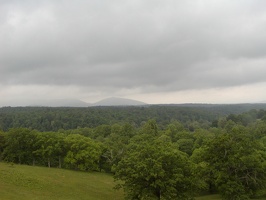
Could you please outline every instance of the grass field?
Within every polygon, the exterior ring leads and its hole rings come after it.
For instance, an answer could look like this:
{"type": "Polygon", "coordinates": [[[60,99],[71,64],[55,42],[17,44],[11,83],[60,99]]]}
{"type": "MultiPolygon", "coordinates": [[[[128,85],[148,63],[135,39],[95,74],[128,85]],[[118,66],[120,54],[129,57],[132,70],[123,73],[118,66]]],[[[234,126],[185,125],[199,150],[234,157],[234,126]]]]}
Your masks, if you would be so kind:
{"type": "Polygon", "coordinates": [[[35,167],[20,165],[13,165],[5,163],[0,163],[0,189],[1,193],[0,198],[2,200],[57,200],[61,199],[68,200],[123,200],[123,195],[122,191],[113,190],[114,184],[112,176],[107,174],[94,172],[90,173],[72,171],[68,170],[42,167],[35,167]]]}
{"type": "MultiPolygon", "coordinates": [[[[221,197],[218,195],[209,195],[205,196],[197,197],[196,200],[221,200],[221,197]]],[[[262,197],[258,199],[251,199],[254,200],[266,200],[266,197],[262,197]]]]}
{"type": "MultiPolygon", "coordinates": [[[[13,165],[0,162],[0,193],[1,191],[0,199],[3,200],[76,200],[123,200],[123,191],[118,191],[113,189],[114,185],[113,179],[111,175],[103,173],[89,172],[81,172],[61,169],[41,167],[36,167],[21,165],[13,165]]],[[[196,200],[222,200],[218,195],[208,195],[206,196],[197,197],[196,200]]],[[[266,200],[266,198],[262,198],[259,200],[266,200]]]]}

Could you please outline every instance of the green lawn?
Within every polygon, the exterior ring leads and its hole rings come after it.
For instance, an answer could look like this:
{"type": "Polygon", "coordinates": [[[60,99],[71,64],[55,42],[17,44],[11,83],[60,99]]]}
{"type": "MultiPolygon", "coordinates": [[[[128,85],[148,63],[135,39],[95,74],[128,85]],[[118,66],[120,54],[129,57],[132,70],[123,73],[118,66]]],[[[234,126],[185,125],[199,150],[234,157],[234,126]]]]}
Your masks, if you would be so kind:
{"type": "Polygon", "coordinates": [[[196,200],[221,200],[220,196],[218,195],[207,195],[205,196],[197,197],[196,200]]]}
{"type": "MultiPolygon", "coordinates": [[[[220,196],[218,195],[209,195],[205,196],[197,197],[196,200],[221,200],[220,196]]],[[[255,199],[251,199],[254,200],[266,200],[266,197],[261,197],[263,198],[255,199]]]]}
{"type": "Polygon", "coordinates": [[[104,173],[89,172],[79,172],[61,169],[38,167],[34,167],[22,165],[13,165],[5,163],[0,163],[0,182],[1,200],[18,200],[16,199],[25,200],[64,200],[113,200],[123,200],[123,195],[122,191],[113,190],[114,184],[112,176],[104,173]]]}
{"type": "MultiPolygon", "coordinates": [[[[3,200],[76,200],[123,200],[123,191],[117,191],[113,189],[114,185],[113,179],[111,175],[103,173],[89,172],[82,172],[60,169],[41,167],[36,167],[21,165],[13,165],[0,162],[0,193],[1,191],[0,199],[3,200]]],[[[197,197],[196,200],[222,200],[218,195],[208,195],[206,196],[197,197]]],[[[266,197],[259,199],[262,200],[266,200],[266,197]]]]}
{"type": "MultiPolygon", "coordinates": [[[[198,197],[197,196],[196,200],[221,200],[221,197],[219,195],[215,194],[216,195],[209,195],[198,197]]],[[[252,199],[255,200],[266,200],[266,197],[262,197],[258,199],[252,199]]]]}

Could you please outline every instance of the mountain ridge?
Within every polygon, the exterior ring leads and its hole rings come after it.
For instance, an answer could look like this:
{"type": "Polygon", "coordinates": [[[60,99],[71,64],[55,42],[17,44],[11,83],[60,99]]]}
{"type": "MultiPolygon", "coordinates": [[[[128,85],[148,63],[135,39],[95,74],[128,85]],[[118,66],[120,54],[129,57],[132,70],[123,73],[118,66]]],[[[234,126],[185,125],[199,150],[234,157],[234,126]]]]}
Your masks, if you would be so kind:
{"type": "Polygon", "coordinates": [[[131,99],[115,97],[108,97],[110,98],[106,98],[92,104],[92,106],[137,106],[148,105],[147,103],[140,101],[131,99]]]}

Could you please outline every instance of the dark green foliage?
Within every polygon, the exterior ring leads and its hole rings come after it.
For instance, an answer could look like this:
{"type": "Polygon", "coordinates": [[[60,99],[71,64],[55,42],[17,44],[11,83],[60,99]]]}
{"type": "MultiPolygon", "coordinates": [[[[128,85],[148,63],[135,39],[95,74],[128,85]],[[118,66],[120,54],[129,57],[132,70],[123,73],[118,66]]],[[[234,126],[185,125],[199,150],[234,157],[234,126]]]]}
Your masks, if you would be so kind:
{"type": "Polygon", "coordinates": [[[120,180],[124,183],[118,184],[118,188],[122,187],[126,194],[127,199],[177,199],[190,199],[193,195],[193,189],[194,187],[192,173],[192,164],[184,153],[178,150],[178,148],[171,143],[170,138],[164,135],[158,138],[152,136],[148,133],[144,135],[139,135],[132,139],[131,143],[130,143],[126,154],[115,168],[115,180],[120,180]]]}
{"type": "Polygon", "coordinates": [[[6,141],[5,140],[6,136],[5,138],[5,133],[1,131],[0,132],[0,162],[2,159],[2,154],[5,148],[6,141]]]}
{"type": "MultiPolygon", "coordinates": [[[[128,199],[191,199],[196,192],[220,193],[225,200],[247,199],[262,194],[266,185],[266,119],[264,110],[251,110],[240,114],[236,113],[253,105],[172,105],[174,106],[117,107],[67,108],[0,108],[0,127],[4,130],[0,132],[0,159],[13,163],[63,168],[86,171],[101,171],[115,173],[115,177],[118,181],[118,186],[124,188],[128,199]]],[[[258,107],[262,105],[254,105],[258,107]]]]}
{"type": "Polygon", "coordinates": [[[43,162],[47,163],[48,168],[49,167],[54,166],[61,168],[62,164],[62,159],[65,155],[64,140],[64,135],[60,133],[50,132],[42,132],[37,134],[36,138],[36,142],[34,145],[36,150],[33,152],[36,158],[37,158],[43,162]]]}
{"type": "Polygon", "coordinates": [[[82,136],[78,134],[72,134],[65,137],[64,142],[66,151],[66,155],[64,158],[64,162],[67,167],[68,168],[78,170],[98,170],[99,162],[100,157],[102,152],[101,146],[98,143],[87,137],[82,136]]]}
{"type": "Polygon", "coordinates": [[[57,167],[61,168],[63,166],[70,169],[85,170],[98,170],[100,157],[102,153],[103,148],[101,144],[87,137],[78,134],[74,134],[66,135],[61,133],[51,132],[42,132],[32,131],[28,129],[22,128],[18,128],[16,129],[12,129],[5,134],[4,135],[4,144],[5,145],[1,144],[3,149],[2,156],[3,159],[8,162],[12,162],[21,164],[38,165],[42,165],[50,167],[57,167]]]}
{"type": "MultiPolygon", "coordinates": [[[[159,128],[166,128],[167,125],[173,121],[179,121],[187,128],[193,131],[199,127],[206,128],[210,125],[217,126],[217,121],[219,117],[228,115],[229,114],[238,114],[253,109],[259,109],[266,108],[266,104],[250,104],[228,105],[183,104],[185,105],[157,105],[141,107],[99,107],[77,108],[64,108],[36,107],[6,107],[0,108],[0,130],[8,131],[11,128],[17,128],[21,127],[35,129],[39,131],[57,131],[61,129],[67,130],[81,128],[94,128],[103,125],[111,125],[115,123],[123,123],[127,122],[136,126],[140,127],[142,123],[151,119],[156,119],[159,128]]],[[[266,112],[254,110],[252,115],[239,117],[242,119],[233,119],[237,122],[241,121],[245,125],[256,118],[264,118],[266,112]]]]}
{"type": "Polygon", "coordinates": [[[5,147],[3,153],[3,159],[9,162],[15,162],[21,164],[29,164],[33,162],[34,160],[34,145],[36,141],[35,138],[35,132],[25,128],[16,128],[18,129],[13,129],[9,130],[7,134],[5,136],[5,147]]]}
{"type": "Polygon", "coordinates": [[[217,135],[214,139],[209,142],[208,146],[205,147],[204,156],[203,160],[207,162],[208,167],[207,168],[212,175],[213,182],[223,197],[228,200],[249,199],[254,196],[256,196],[261,189],[265,188],[266,180],[266,155],[263,146],[257,141],[251,138],[245,131],[245,127],[234,126],[231,131],[226,133],[217,135]]]}

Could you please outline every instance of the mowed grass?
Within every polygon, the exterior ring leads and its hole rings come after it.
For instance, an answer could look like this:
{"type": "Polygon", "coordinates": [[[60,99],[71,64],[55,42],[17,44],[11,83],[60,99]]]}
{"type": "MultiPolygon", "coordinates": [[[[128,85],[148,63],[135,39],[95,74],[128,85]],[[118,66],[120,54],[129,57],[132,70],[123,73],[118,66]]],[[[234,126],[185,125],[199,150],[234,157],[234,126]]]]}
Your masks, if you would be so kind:
{"type": "Polygon", "coordinates": [[[0,162],[0,193],[1,191],[0,200],[18,200],[16,199],[24,200],[58,200],[62,199],[67,200],[123,200],[123,192],[115,190],[113,188],[115,184],[111,175],[103,173],[91,172],[81,172],[61,169],[40,167],[35,166],[15,165],[0,162]]]}
{"type": "Polygon", "coordinates": [[[196,200],[221,200],[221,197],[218,195],[205,195],[207,196],[196,197],[196,200]]]}
{"type": "MultiPolygon", "coordinates": [[[[195,198],[197,200],[221,200],[223,199],[219,196],[221,195],[215,194],[213,195],[208,195],[195,198]]],[[[259,197],[261,198],[251,199],[254,200],[266,200],[266,197],[259,197]]]]}
{"type": "MultiPolygon", "coordinates": [[[[124,199],[122,190],[118,191],[113,189],[115,184],[111,175],[103,173],[91,172],[81,172],[61,169],[21,165],[14,165],[0,162],[0,199],[3,200],[76,200],[120,200],[124,199]]],[[[221,200],[220,195],[207,195],[198,197],[195,200],[221,200]]],[[[266,200],[265,196],[259,200],[266,200]]]]}

